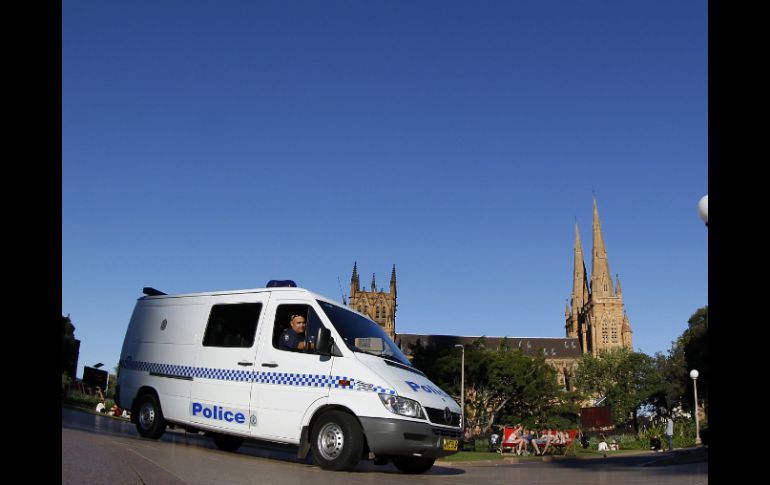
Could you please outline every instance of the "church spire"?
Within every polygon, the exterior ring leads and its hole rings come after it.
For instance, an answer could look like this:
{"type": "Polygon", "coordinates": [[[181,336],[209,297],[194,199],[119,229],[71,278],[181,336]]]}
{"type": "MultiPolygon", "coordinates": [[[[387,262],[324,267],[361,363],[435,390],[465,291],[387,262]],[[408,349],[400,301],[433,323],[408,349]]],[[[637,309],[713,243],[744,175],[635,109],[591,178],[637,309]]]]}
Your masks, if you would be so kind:
{"type": "Polygon", "coordinates": [[[615,296],[620,297],[622,296],[621,284],[620,283],[619,276],[620,275],[616,274],[616,283],[615,296]]]}
{"type": "Polygon", "coordinates": [[[573,309],[580,309],[585,304],[583,287],[586,283],[586,275],[584,259],[578,225],[576,222],[575,227],[575,235],[573,287],[573,309]]]}
{"type": "Polygon", "coordinates": [[[354,264],[351,280],[351,295],[355,295],[360,289],[359,278],[357,271],[357,264],[355,261],[354,264]]]}
{"type": "Polygon", "coordinates": [[[375,274],[373,273],[371,285],[371,290],[372,292],[376,292],[375,274]]]}
{"type": "Polygon", "coordinates": [[[593,250],[592,259],[591,290],[592,298],[601,298],[614,296],[606,249],[603,237],[596,199],[594,197],[593,224],[593,250]]]}
{"type": "Polygon", "coordinates": [[[396,293],[396,273],[395,264],[393,264],[390,282],[390,293],[394,295],[395,297],[396,293]]]}
{"type": "Polygon", "coordinates": [[[588,291],[586,270],[577,221],[575,227],[574,265],[573,266],[573,287],[571,299],[572,308],[572,312],[566,316],[567,321],[566,326],[567,328],[566,337],[576,337],[579,329],[579,317],[585,304],[588,302],[588,291]]]}

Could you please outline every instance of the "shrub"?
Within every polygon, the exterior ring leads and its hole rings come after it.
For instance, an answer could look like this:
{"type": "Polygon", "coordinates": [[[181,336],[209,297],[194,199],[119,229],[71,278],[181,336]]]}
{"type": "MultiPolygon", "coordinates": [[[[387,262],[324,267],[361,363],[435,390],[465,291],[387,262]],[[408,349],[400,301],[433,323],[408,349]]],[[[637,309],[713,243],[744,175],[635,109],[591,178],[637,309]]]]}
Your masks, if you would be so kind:
{"type": "MultiPolygon", "coordinates": [[[[695,445],[695,425],[694,421],[688,419],[674,420],[674,435],[673,444],[675,448],[691,447],[695,445]]],[[[638,435],[640,440],[648,447],[651,438],[656,434],[660,437],[662,448],[667,449],[668,444],[665,435],[665,431],[666,427],[665,423],[651,424],[648,428],[641,429],[638,435]]],[[[701,438],[703,431],[701,429],[701,438]]]]}
{"type": "MultiPolygon", "coordinates": [[[[63,400],[66,403],[78,407],[94,411],[98,402],[99,402],[98,397],[86,394],[76,390],[74,390],[67,393],[63,400]]],[[[112,399],[105,399],[105,407],[107,412],[113,406],[114,402],[112,399]]]]}

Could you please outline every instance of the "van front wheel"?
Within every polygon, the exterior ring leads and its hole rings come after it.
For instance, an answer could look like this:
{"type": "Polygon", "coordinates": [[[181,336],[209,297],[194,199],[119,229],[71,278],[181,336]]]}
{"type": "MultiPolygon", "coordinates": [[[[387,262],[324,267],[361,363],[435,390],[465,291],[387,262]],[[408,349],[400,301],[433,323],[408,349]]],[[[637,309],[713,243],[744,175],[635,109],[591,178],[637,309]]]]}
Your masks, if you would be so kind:
{"type": "Polygon", "coordinates": [[[338,411],[331,411],[322,415],[314,426],[311,435],[311,447],[313,456],[316,462],[322,469],[340,471],[353,469],[359,461],[363,450],[363,434],[357,420],[352,416],[346,413],[338,411]]]}
{"type": "Polygon", "coordinates": [[[136,426],[138,431],[141,436],[153,439],[157,439],[161,437],[166,430],[167,424],[164,418],[157,398],[152,394],[145,394],[139,401],[136,412],[137,413],[136,426]]]}

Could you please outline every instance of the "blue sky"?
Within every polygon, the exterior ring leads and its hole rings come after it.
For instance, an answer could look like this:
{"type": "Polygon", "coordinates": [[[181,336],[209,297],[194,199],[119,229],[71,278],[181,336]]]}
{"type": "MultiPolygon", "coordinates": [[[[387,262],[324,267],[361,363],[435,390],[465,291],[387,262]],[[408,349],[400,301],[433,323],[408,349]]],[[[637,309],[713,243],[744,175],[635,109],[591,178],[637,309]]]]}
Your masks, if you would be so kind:
{"type": "Polygon", "coordinates": [[[636,349],[649,354],[668,350],[693,312],[708,303],[708,230],[697,216],[697,201],[708,192],[708,97],[707,2],[515,1],[455,2],[445,1],[63,2],[62,49],[62,312],[71,316],[81,343],[78,369],[100,362],[113,371],[134,304],[145,285],[173,293],[262,287],[270,279],[293,279],[304,287],[337,300],[348,293],[354,260],[367,288],[375,272],[378,286],[387,289],[391,267],[396,264],[398,281],[396,332],[502,336],[563,337],[565,304],[570,295],[575,221],[579,223],[584,251],[590,252],[593,196],[597,199],[612,273],[620,276],[636,349]]]}

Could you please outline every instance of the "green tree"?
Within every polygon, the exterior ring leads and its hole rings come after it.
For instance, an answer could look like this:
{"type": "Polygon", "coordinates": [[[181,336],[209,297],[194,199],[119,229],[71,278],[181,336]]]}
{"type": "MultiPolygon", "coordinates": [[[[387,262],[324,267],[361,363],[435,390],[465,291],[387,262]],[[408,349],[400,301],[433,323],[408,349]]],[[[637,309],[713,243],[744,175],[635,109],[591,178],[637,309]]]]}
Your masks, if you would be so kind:
{"type": "Polygon", "coordinates": [[[62,316],[61,324],[62,340],[62,380],[64,383],[67,377],[70,383],[75,376],[70,374],[70,369],[74,368],[76,364],[77,354],[77,348],[74,335],[75,327],[68,316],[62,316]]]}
{"type": "Polygon", "coordinates": [[[106,396],[110,398],[114,398],[115,394],[119,369],[118,364],[114,368],[114,374],[108,374],[108,387],[106,392],[106,396]]]}
{"type": "MultiPolygon", "coordinates": [[[[552,417],[555,408],[561,404],[555,370],[541,356],[534,358],[526,356],[519,350],[514,351],[503,343],[497,350],[487,350],[482,337],[465,347],[465,409],[466,423],[472,427],[478,425],[484,435],[498,422],[501,416],[515,416],[520,420],[525,419],[536,422],[544,422],[552,417]]],[[[462,351],[455,348],[436,349],[424,347],[419,343],[412,348],[414,365],[425,372],[430,379],[455,397],[460,402],[460,370],[462,351]]]]}
{"type": "Polygon", "coordinates": [[[699,373],[697,381],[698,398],[704,402],[704,411],[708,414],[708,382],[709,378],[708,359],[708,305],[697,310],[688,321],[688,328],[683,334],[680,339],[686,367],[684,379],[686,383],[688,391],[685,395],[685,400],[689,405],[689,409],[694,409],[692,381],[689,375],[690,370],[697,369],[699,373]]]}
{"type": "Polygon", "coordinates": [[[578,389],[588,395],[606,397],[607,404],[612,406],[613,421],[617,424],[625,424],[632,422],[635,430],[638,430],[637,412],[640,407],[649,401],[650,397],[660,391],[662,380],[653,358],[645,354],[630,351],[627,348],[600,352],[598,357],[586,354],[580,358],[576,374],[576,384],[578,389]]]}
{"type": "Polygon", "coordinates": [[[687,373],[684,353],[680,343],[681,337],[673,343],[667,355],[657,352],[653,358],[656,369],[660,377],[660,386],[648,398],[647,404],[651,406],[657,416],[669,416],[674,408],[681,405],[687,390],[687,373]]]}

